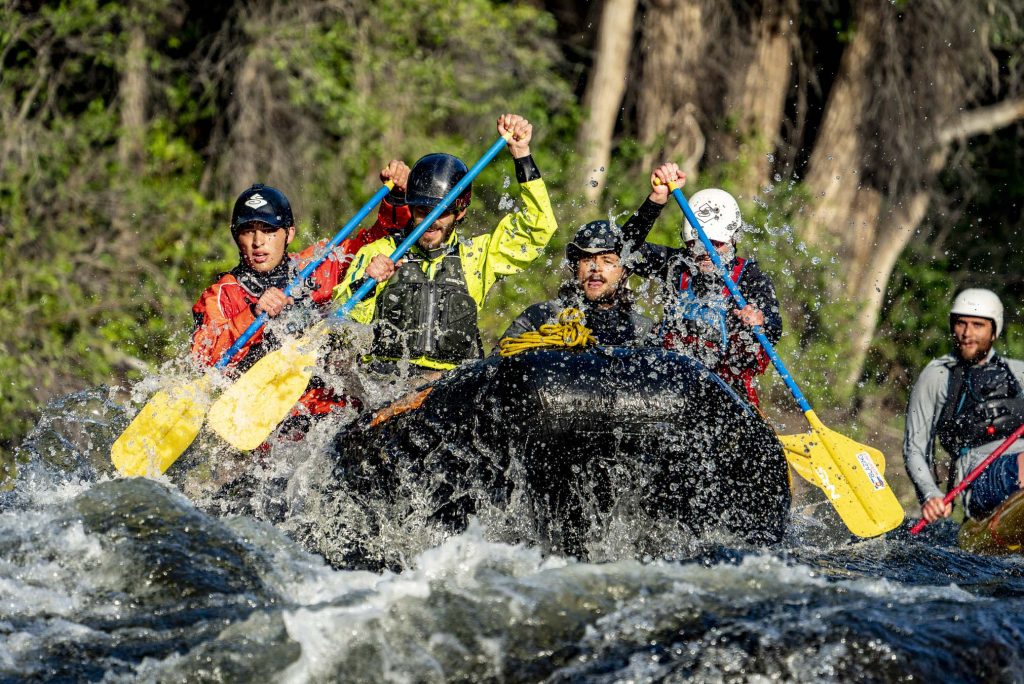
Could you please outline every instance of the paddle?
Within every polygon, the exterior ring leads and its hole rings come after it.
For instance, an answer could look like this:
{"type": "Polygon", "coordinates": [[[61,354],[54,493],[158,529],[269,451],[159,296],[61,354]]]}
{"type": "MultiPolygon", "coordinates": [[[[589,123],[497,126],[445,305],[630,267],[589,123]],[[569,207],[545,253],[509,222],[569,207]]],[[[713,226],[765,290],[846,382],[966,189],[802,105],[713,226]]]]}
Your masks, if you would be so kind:
{"type": "MultiPolygon", "coordinates": [[[[785,438],[784,445],[788,461],[800,464],[794,466],[797,472],[824,491],[837,512],[852,533],[862,537],[876,536],[897,527],[905,517],[903,510],[876,463],[885,463],[881,452],[833,431],[823,425],[805,398],[759,325],[752,330],[802,410],[810,426],[809,433],[785,438]]],[[[706,235],[677,184],[670,181],[669,188],[687,219],[697,234],[740,310],[748,304],[724,267],[717,252],[706,235]]]]}
{"type": "MultiPolygon", "coordinates": [[[[326,320],[311,328],[304,338],[293,340],[260,360],[217,400],[209,414],[210,425],[223,439],[238,449],[248,451],[260,446],[288,414],[307,387],[317,360],[317,350],[327,335],[330,319],[344,319],[378,283],[368,276],[344,304],[326,320]]],[[[397,247],[389,257],[396,263],[499,152],[511,137],[511,133],[507,133],[494,143],[483,156],[397,247]]]]}
{"type": "MultiPolygon", "coordinates": [[[[196,381],[157,392],[112,445],[111,458],[114,465],[121,474],[127,476],[141,476],[164,473],[195,439],[201,428],[211,401],[209,394],[211,379],[208,374],[196,381]]],[[[286,297],[290,296],[358,225],[374,207],[378,205],[394,185],[389,179],[362,207],[325,246],[320,255],[308,263],[283,292],[286,297]]],[[[266,312],[262,312],[220,357],[213,368],[223,370],[238,352],[263,326],[268,319],[266,312]]]]}
{"type": "MultiPolygon", "coordinates": [[[[1010,435],[956,486],[943,497],[943,504],[949,504],[977,478],[993,462],[1009,449],[1016,440],[1024,434],[1024,425],[1021,425],[1010,435]]],[[[916,535],[929,523],[923,517],[911,528],[910,533],[916,535]]]]}

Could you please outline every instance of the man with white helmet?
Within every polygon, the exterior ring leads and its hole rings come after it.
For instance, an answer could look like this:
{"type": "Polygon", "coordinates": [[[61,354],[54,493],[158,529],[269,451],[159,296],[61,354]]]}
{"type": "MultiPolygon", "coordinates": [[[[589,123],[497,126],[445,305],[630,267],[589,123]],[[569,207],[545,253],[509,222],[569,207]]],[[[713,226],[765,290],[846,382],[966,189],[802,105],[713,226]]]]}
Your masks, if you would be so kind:
{"type": "MultiPolygon", "coordinates": [[[[1024,362],[1000,357],[992,346],[1003,330],[1003,305],[996,294],[987,289],[971,288],[958,293],[951,308],[949,320],[955,351],[929,362],[912,389],[908,405],[903,452],[907,471],[916,488],[922,507],[922,516],[929,522],[951,515],[952,505],[945,503],[932,471],[935,437],[953,459],[951,486],[955,486],[1024,421],[1024,362]]],[[[1019,441],[988,466],[967,491],[964,502],[969,516],[981,519],[1019,489],[1024,465],[1024,441],[1019,441]]]]}
{"type": "Polygon", "coordinates": [[[749,304],[741,310],[736,307],[722,277],[689,223],[682,218],[684,247],[676,248],[645,242],[647,235],[669,198],[668,183],[674,181],[680,185],[686,180],[675,163],[664,163],[651,173],[652,192],[624,228],[624,243],[638,246],[634,274],[659,279],[664,285],[663,296],[664,316],[659,329],[659,337],[664,347],[691,356],[712,370],[744,398],[756,406],[760,402],[753,382],[770,362],[751,328],[759,326],[774,345],[782,335],[782,321],[772,281],[759,267],[754,259],[736,256],[736,244],[744,225],[738,204],[732,195],[718,188],[701,190],[690,197],[689,204],[728,272],[749,304]]]}

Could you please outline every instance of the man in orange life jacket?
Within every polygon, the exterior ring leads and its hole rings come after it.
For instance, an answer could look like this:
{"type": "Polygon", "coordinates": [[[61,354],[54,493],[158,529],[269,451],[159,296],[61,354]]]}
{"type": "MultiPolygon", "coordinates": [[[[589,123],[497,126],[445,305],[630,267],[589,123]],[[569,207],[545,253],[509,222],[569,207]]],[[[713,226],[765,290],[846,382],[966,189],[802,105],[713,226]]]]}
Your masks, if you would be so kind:
{"type": "Polygon", "coordinates": [[[774,345],[781,337],[782,321],[772,281],[759,267],[754,259],[736,256],[736,243],[744,227],[738,203],[728,192],[715,188],[698,191],[689,200],[689,205],[718,254],[727,272],[749,304],[741,310],[736,307],[726,286],[694,230],[684,217],[682,227],[683,248],[676,248],[645,242],[648,233],[669,199],[668,182],[686,180],[676,164],[666,163],[654,169],[651,176],[652,192],[626,225],[631,230],[623,237],[627,245],[638,245],[639,256],[632,270],[635,274],[659,279],[664,287],[661,300],[665,314],[659,328],[659,336],[664,347],[694,358],[713,371],[752,405],[759,405],[759,400],[754,384],[756,376],[762,373],[770,362],[751,328],[758,325],[774,345]]]}
{"type": "MultiPolygon", "coordinates": [[[[308,261],[318,255],[326,242],[318,243],[297,254],[285,253],[296,232],[290,202],[280,190],[260,184],[253,185],[237,198],[232,214],[230,230],[239,250],[239,263],[231,271],[224,273],[202,293],[192,309],[195,321],[191,347],[193,357],[205,365],[213,365],[262,312],[274,319],[287,310],[301,307],[306,316],[289,316],[289,330],[296,333],[312,322],[311,318],[324,313],[331,300],[333,289],[343,277],[354,252],[404,226],[410,221],[410,211],[403,201],[409,168],[401,161],[393,161],[380,173],[381,181],[393,180],[394,188],[381,204],[376,224],[341,243],[334,250],[290,298],[282,292],[308,261]]],[[[347,405],[347,398],[337,395],[315,376],[292,415],[322,416],[347,405]]],[[[235,372],[242,372],[281,344],[265,325],[230,361],[235,372]]]]}

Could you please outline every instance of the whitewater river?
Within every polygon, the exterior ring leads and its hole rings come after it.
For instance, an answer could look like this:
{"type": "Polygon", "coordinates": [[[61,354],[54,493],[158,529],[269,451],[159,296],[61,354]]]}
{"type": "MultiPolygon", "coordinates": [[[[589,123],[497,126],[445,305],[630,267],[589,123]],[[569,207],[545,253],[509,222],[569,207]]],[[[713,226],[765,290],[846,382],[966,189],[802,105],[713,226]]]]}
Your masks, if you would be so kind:
{"type": "MultiPolygon", "coordinates": [[[[1024,560],[975,556],[957,550],[953,524],[939,524],[912,540],[904,529],[876,540],[851,540],[813,498],[796,506],[789,538],[775,549],[754,549],[724,540],[690,540],[655,558],[635,558],[630,550],[616,558],[614,539],[606,540],[600,563],[580,562],[503,540],[484,520],[457,536],[444,537],[399,526],[383,540],[408,549],[398,567],[380,572],[334,568],[296,542],[279,509],[294,509],[295,501],[256,497],[232,516],[200,487],[172,480],[117,479],[108,473],[109,446],[128,420],[99,388],[54,403],[23,449],[24,464],[16,488],[0,499],[0,681],[347,681],[644,682],[657,681],[1024,681],[1024,560]]],[[[304,489],[296,482],[317,477],[317,469],[298,467],[282,497],[301,500],[304,489]]],[[[292,448],[291,462],[318,445],[315,439],[292,448]]],[[[201,464],[207,447],[198,443],[186,458],[201,464]]]]}

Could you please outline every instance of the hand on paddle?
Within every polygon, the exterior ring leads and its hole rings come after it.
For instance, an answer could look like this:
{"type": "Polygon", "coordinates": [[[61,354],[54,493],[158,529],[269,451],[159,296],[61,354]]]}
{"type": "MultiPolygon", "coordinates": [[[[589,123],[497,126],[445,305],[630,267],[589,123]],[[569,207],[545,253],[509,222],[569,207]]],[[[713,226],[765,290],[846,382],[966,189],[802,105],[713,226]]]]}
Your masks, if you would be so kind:
{"type": "Polygon", "coordinates": [[[507,144],[508,149],[514,158],[522,158],[530,155],[529,143],[532,139],[532,125],[527,119],[515,114],[507,113],[500,116],[497,121],[497,130],[500,136],[504,136],[510,131],[511,135],[507,144]]]}
{"type": "Polygon", "coordinates": [[[404,264],[404,259],[400,259],[397,265],[387,255],[379,254],[373,257],[365,270],[364,275],[372,278],[379,283],[385,282],[393,276],[398,265],[404,264]]]}
{"type": "Polygon", "coordinates": [[[389,180],[393,182],[394,189],[401,191],[406,190],[410,169],[402,160],[391,160],[385,168],[381,170],[380,175],[381,182],[385,183],[389,180]]]}
{"type": "Polygon", "coordinates": [[[265,313],[272,318],[278,316],[283,310],[285,306],[293,303],[293,299],[285,295],[283,291],[275,287],[270,287],[260,297],[254,306],[254,309],[257,316],[261,313],[265,313]]]}
{"type": "Polygon", "coordinates": [[[952,513],[952,503],[946,503],[942,497],[932,497],[925,502],[922,506],[922,516],[928,523],[932,523],[941,518],[949,517],[952,513]]]}
{"type": "Polygon", "coordinates": [[[660,205],[666,205],[671,194],[668,183],[673,182],[680,188],[685,186],[686,176],[675,163],[668,162],[662,164],[653,170],[650,179],[652,190],[648,198],[651,201],[660,205]]]}

